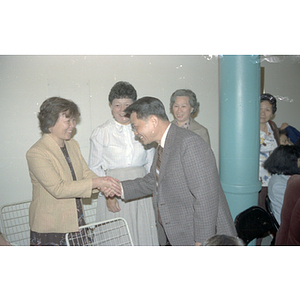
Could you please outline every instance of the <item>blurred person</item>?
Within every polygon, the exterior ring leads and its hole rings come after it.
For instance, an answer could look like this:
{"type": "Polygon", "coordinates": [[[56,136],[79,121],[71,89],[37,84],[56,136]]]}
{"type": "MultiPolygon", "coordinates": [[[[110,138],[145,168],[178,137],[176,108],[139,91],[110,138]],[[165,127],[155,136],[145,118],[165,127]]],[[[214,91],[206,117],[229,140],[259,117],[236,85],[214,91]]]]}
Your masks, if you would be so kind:
{"type": "Polygon", "coordinates": [[[236,235],[234,224],[220,181],[215,159],[211,148],[201,137],[193,132],[170,123],[163,104],[159,99],[151,97],[143,97],[126,108],[125,112],[129,114],[132,127],[137,138],[145,145],[155,142],[159,145],[156,152],[150,172],[142,178],[131,180],[122,181],[122,197],[125,201],[153,194],[153,200],[160,245],[185,246],[199,246],[208,238],[215,234],[221,234],[236,235]]]}
{"type": "Polygon", "coordinates": [[[283,130],[280,129],[279,131],[280,145],[290,145],[294,144],[292,143],[291,142],[287,136],[286,132],[287,131],[283,130]]]}
{"type": "Polygon", "coordinates": [[[171,96],[170,101],[170,109],[174,117],[172,123],[177,125],[177,126],[185,128],[190,130],[201,136],[210,146],[210,141],[209,134],[207,128],[197,122],[192,118],[197,112],[199,108],[200,104],[197,100],[196,96],[194,92],[188,89],[179,89],[174,92],[171,96]]]}
{"type": "Polygon", "coordinates": [[[80,235],[79,226],[85,225],[81,198],[87,197],[91,197],[92,190],[98,191],[105,187],[108,188],[108,195],[113,189],[116,194],[120,193],[119,185],[116,180],[109,178],[99,177],[89,169],[82,155],[77,141],[71,138],[80,114],[78,107],[73,101],[58,97],[52,97],[44,101],[41,106],[38,116],[40,128],[42,132],[42,137],[27,151],[26,156],[33,189],[32,200],[29,209],[30,241],[30,245],[55,245],[59,246],[66,245],[65,234],[69,232],[75,235],[80,235]]]}
{"type": "Polygon", "coordinates": [[[269,171],[272,175],[268,185],[268,195],[270,199],[271,204],[271,208],[276,219],[280,226],[281,215],[281,211],[284,199],[285,192],[287,183],[290,177],[295,174],[299,174],[300,160],[300,147],[293,145],[280,145],[275,149],[269,157],[264,163],[264,168],[269,171]]]}
{"type": "Polygon", "coordinates": [[[265,209],[265,199],[267,195],[268,191],[268,185],[271,175],[264,167],[264,162],[270,155],[275,148],[280,144],[279,131],[275,123],[271,120],[274,116],[277,109],[277,102],[275,97],[270,94],[262,94],[260,97],[260,149],[259,176],[262,186],[260,193],[259,191],[258,205],[265,209]]]}
{"type": "Polygon", "coordinates": [[[245,244],[241,238],[235,236],[221,235],[215,235],[211,237],[204,242],[204,246],[245,246],[245,244]]]}
{"type": "MultiPolygon", "coordinates": [[[[155,147],[149,147],[143,146],[141,142],[136,139],[132,130],[129,117],[123,110],[136,101],[137,95],[135,88],[129,82],[119,81],[111,89],[108,98],[113,118],[100,125],[92,133],[91,138],[89,162],[89,167],[99,176],[109,175],[121,180],[134,179],[145,175],[149,173],[155,151],[155,147]]],[[[127,221],[134,245],[149,246],[154,245],[158,245],[158,240],[151,194],[135,201],[136,197],[131,201],[125,202],[120,199],[105,197],[100,192],[97,201],[96,220],[101,221],[122,216],[127,221]]]]}
{"type": "Polygon", "coordinates": [[[281,214],[281,224],[278,231],[276,235],[275,246],[300,246],[300,175],[294,175],[290,177],[287,183],[281,214]]]}
{"type": "Polygon", "coordinates": [[[300,141],[300,132],[298,130],[287,123],[283,123],[280,128],[280,129],[285,131],[287,136],[292,144],[297,144],[298,141],[300,141]]]}

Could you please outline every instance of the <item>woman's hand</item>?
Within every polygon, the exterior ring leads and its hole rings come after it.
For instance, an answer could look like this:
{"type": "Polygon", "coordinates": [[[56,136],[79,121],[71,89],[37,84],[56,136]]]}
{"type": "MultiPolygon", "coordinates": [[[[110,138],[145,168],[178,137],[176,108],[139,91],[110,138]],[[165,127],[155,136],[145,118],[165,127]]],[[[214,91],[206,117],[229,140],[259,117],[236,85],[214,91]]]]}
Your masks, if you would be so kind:
{"type": "Polygon", "coordinates": [[[119,206],[118,201],[116,198],[106,198],[106,204],[109,211],[115,213],[120,211],[121,210],[119,206]]]}
{"type": "Polygon", "coordinates": [[[121,185],[119,181],[119,180],[113,178],[108,176],[104,177],[100,177],[93,179],[93,188],[97,188],[103,192],[104,192],[106,197],[122,196],[121,195],[121,185]]]}

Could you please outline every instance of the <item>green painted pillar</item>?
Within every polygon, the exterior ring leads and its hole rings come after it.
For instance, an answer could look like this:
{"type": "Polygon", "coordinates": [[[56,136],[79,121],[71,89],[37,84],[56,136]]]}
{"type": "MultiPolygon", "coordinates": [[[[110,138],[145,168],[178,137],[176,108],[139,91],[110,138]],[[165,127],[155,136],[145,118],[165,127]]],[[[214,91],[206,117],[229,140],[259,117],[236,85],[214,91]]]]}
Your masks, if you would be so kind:
{"type": "Polygon", "coordinates": [[[233,219],[239,213],[249,207],[257,204],[258,198],[258,193],[261,188],[261,184],[259,180],[259,156],[260,134],[260,59],[258,55],[253,56],[249,55],[225,55],[219,57],[220,87],[220,178],[230,209],[233,219]]]}

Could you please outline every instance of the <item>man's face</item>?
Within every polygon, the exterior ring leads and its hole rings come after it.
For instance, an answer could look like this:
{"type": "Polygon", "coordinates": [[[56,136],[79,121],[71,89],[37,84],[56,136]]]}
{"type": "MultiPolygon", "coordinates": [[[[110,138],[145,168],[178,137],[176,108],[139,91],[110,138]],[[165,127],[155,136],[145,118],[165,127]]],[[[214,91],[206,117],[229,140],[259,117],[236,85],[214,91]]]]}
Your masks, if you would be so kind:
{"type": "Polygon", "coordinates": [[[153,124],[150,119],[151,119],[151,115],[147,120],[137,118],[137,115],[134,111],[131,115],[130,120],[131,118],[131,124],[134,131],[135,136],[137,137],[142,144],[146,145],[151,143],[156,140],[154,140],[154,128],[153,124]]]}

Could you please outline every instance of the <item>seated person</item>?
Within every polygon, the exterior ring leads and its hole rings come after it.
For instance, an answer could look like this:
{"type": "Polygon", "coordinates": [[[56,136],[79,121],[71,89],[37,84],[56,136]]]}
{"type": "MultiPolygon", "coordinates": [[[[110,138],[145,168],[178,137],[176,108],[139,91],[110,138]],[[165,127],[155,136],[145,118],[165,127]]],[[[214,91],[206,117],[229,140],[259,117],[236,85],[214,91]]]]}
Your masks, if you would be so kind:
{"type": "Polygon", "coordinates": [[[287,134],[285,130],[281,130],[280,128],[279,133],[279,137],[281,146],[282,145],[291,145],[293,144],[287,136],[287,134]]]}
{"type": "Polygon", "coordinates": [[[300,140],[300,132],[295,128],[286,123],[283,123],[280,128],[281,130],[285,130],[287,137],[290,139],[291,143],[296,144],[298,140],[299,142],[300,140]]]}
{"type": "Polygon", "coordinates": [[[282,245],[300,245],[300,175],[293,175],[287,182],[286,192],[284,198],[281,215],[281,224],[276,236],[275,246],[282,245]]]}
{"type": "Polygon", "coordinates": [[[300,147],[293,145],[281,145],[275,149],[269,157],[264,163],[264,168],[269,171],[272,175],[268,187],[268,195],[270,199],[271,204],[271,208],[276,219],[280,226],[280,215],[287,183],[291,175],[298,174],[300,165],[300,147]]]}

